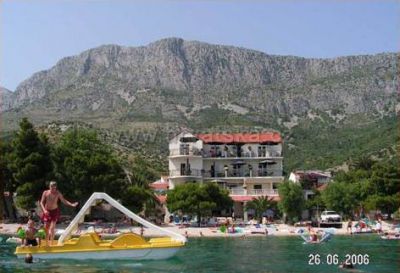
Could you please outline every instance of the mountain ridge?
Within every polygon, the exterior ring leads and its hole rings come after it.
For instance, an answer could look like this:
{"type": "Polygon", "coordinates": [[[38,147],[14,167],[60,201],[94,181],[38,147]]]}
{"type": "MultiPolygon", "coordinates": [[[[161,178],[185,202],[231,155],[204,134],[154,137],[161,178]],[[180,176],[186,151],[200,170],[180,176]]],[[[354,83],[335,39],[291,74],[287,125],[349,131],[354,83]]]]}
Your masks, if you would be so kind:
{"type": "Polygon", "coordinates": [[[340,57],[331,59],[309,59],[301,57],[271,55],[258,51],[229,46],[211,44],[174,38],[157,41],[144,46],[132,47],[105,45],[87,50],[77,55],[63,58],[51,68],[37,73],[20,84],[12,95],[12,102],[2,109],[2,129],[9,132],[15,130],[21,117],[27,116],[37,125],[81,122],[108,132],[109,138],[133,151],[149,152],[162,158],[166,156],[167,139],[170,134],[186,128],[199,132],[226,131],[232,132],[274,129],[284,134],[287,168],[302,166],[325,167],[340,165],[348,158],[360,152],[365,153],[370,148],[372,153],[393,153],[395,134],[393,119],[400,108],[397,93],[397,53],[340,57]],[[142,141],[137,135],[154,135],[151,141],[142,141]],[[318,149],[327,155],[322,157],[312,150],[318,142],[318,149]],[[381,141],[375,141],[380,129],[386,132],[381,141]],[[340,136],[339,140],[331,136],[340,136]]]}
{"type": "Polygon", "coordinates": [[[115,76],[126,82],[136,89],[151,88],[162,88],[178,90],[231,90],[255,88],[264,88],[270,85],[283,85],[283,89],[291,88],[304,84],[311,78],[332,76],[348,72],[349,68],[353,69],[359,67],[374,65],[376,69],[386,70],[394,66],[396,54],[390,53],[341,57],[330,59],[322,59],[318,58],[308,59],[302,57],[271,55],[258,51],[229,46],[214,45],[195,41],[185,41],[179,38],[167,38],[139,47],[127,47],[116,45],[104,45],[84,51],[78,55],[66,57],[57,62],[52,68],[38,72],[22,82],[15,91],[12,107],[20,106],[25,102],[32,102],[45,96],[49,93],[74,83],[81,77],[90,76],[97,73],[104,75],[113,70],[108,76],[115,76]],[[238,64],[238,59],[246,64],[238,64]]]}
{"type": "Polygon", "coordinates": [[[1,113],[2,109],[9,108],[12,103],[13,96],[13,92],[10,90],[2,86],[0,86],[0,111],[1,113]]]}

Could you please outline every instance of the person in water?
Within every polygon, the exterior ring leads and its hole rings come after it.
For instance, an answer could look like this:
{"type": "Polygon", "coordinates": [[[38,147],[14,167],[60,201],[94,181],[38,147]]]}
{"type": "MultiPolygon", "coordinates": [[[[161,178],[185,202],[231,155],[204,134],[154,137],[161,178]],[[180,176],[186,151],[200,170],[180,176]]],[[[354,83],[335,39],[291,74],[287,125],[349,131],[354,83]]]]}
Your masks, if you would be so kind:
{"type": "Polygon", "coordinates": [[[348,269],[354,269],[354,265],[351,263],[347,263],[343,261],[339,266],[339,268],[348,269]]]}
{"type": "Polygon", "coordinates": [[[27,255],[26,253],[25,259],[25,263],[33,263],[33,258],[31,254],[29,252],[27,255]]]}
{"type": "Polygon", "coordinates": [[[38,231],[35,227],[34,225],[35,225],[34,221],[31,219],[29,219],[27,224],[27,228],[25,231],[25,238],[22,239],[22,245],[25,246],[36,246],[40,245],[41,241],[40,237],[36,238],[37,232],[38,231]]]}
{"type": "Polygon", "coordinates": [[[309,241],[312,242],[317,242],[318,240],[317,234],[316,233],[312,228],[310,224],[307,225],[307,230],[309,234],[309,241]]]}
{"type": "Polygon", "coordinates": [[[45,224],[46,234],[46,242],[48,246],[52,244],[55,236],[55,228],[56,224],[59,219],[60,215],[60,210],[58,206],[58,201],[61,200],[64,204],[75,208],[78,204],[78,202],[72,203],[65,199],[61,193],[57,189],[57,184],[55,181],[51,181],[49,185],[49,190],[45,190],[42,195],[40,205],[43,212],[42,219],[45,224]]]}
{"type": "Polygon", "coordinates": [[[310,241],[313,242],[319,242],[317,234],[314,232],[313,231],[310,235],[310,241]]]}

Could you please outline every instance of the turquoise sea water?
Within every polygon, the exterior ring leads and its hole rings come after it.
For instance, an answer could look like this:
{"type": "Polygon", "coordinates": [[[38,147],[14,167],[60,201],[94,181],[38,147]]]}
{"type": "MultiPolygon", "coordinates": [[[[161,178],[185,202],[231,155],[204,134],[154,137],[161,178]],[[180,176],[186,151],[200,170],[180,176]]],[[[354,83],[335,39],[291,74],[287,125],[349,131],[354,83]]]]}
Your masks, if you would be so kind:
{"type": "Polygon", "coordinates": [[[392,273],[399,272],[400,260],[400,241],[381,240],[377,235],[358,235],[353,237],[345,236],[336,236],[328,243],[316,245],[304,245],[302,239],[298,237],[276,237],[226,238],[207,238],[189,239],[189,244],[171,259],[159,261],[86,261],[60,260],[36,261],[32,264],[26,264],[21,260],[17,260],[13,253],[16,245],[10,245],[0,241],[0,272],[81,272],[85,273],[104,272],[211,272],[224,272],[228,273],[237,272],[327,272],[363,272],[392,273]],[[358,265],[356,271],[340,270],[337,265],[328,265],[326,259],[329,254],[337,254],[341,261],[348,254],[367,254],[369,258],[369,265],[358,265]],[[319,254],[321,258],[321,265],[309,265],[309,254],[319,254]]]}

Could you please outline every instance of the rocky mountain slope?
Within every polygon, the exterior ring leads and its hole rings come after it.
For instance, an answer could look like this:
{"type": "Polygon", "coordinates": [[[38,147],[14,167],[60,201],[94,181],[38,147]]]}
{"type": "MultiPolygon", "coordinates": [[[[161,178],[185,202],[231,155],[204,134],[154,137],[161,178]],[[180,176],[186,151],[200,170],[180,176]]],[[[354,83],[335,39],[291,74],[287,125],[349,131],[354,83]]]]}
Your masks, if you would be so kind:
{"type": "Polygon", "coordinates": [[[55,106],[61,110],[72,110],[87,106],[91,111],[110,106],[104,100],[108,97],[113,97],[113,101],[120,99],[128,105],[133,105],[144,94],[157,89],[184,91],[181,95],[188,96],[187,100],[176,101],[176,105],[192,106],[189,103],[202,105],[227,102],[236,103],[246,108],[281,114],[304,114],[311,108],[326,110],[334,108],[342,109],[347,113],[353,113],[379,111],[387,104],[386,99],[395,93],[394,79],[396,59],[396,54],[380,54],[372,56],[353,56],[330,59],[310,59],[288,56],[274,56],[251,50],[227,46],[213,45],[174,38],[169,38],[141,47],[123,47],[115,45],[103,46],[86,51],[77,56],[64,58],[49,70],[39,72],[21,83],[16,90],[12,108],[44,98],[60,91],[85,93],[87,99],[81,100],[69,98],[59,102],[55,106]]]}
{"type": "MultiPolygon", "coordinates": [[[[312,126],[340,128],[351,126],[358,127],[394,116],[397,102],[396,53],[386,53],[374,55],[351,56],[328,59],[312,59],[290,56],[277,56],[238,47],[215,45],[175,38],[168,38],[140,47],[124,47],[116,45],[106,45],[88,50],[78,55],[64,58],[49,70],[39,72],[21,83],[12,95],[9,103],[1,105],[4,130],[13,130],[21,116],[29,116],[37,125],[55,121],[83,121],[100,128],[131,134],[139,132],[162,132],[162,138],[184,127],[196,130],[262,130],[270,127],[289,135],[295,128],[311,122],[312,126]]],[[[300,136],[291,136],[293,142],[300,136]]],[[[292,141],[288,138],[287,145],[292,141]]]]}
{"type": "Polygon", "coordinates": [[[5,109],[9,109],[14,100],[13,99],[13,92],[1,86],[0,87],[0,111],[4,110],[5,109]]]}

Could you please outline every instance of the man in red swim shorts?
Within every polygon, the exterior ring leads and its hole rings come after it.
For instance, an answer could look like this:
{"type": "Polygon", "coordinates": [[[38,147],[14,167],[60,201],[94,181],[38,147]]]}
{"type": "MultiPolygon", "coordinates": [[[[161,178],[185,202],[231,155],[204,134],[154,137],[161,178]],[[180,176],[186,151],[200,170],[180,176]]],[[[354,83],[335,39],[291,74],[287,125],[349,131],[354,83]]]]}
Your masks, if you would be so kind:
{"type": "Polygon", "coordinates": [[[57,184],[55,181],[51,181],[49,187],[50,189],[43,192],[40,204],[43,212],[42,219],[45,224],[46,234],[46,243],[48,246],[51,245],[55,235],[55,226],[60,217],[60,210],[58,206],[58,200],[61,200],[63,203],[72,207],[75,207],[79,204],[76,202],[72,203],[65,199],[61,193],[57,189],[57,184]]]}

